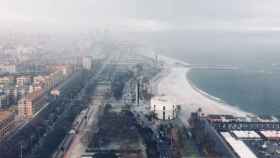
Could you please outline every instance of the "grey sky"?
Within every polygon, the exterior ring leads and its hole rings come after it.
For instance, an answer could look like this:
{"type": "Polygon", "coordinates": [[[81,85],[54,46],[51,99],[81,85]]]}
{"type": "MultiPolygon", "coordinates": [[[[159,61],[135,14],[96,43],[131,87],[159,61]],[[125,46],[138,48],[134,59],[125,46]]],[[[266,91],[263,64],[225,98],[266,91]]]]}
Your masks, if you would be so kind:
{"type": "Polygon", "coordinates": [[[271,31],[280,30],[280,0],[0,0],[0,20],[1,26],[11,27],[15,28],[19,26],[32,26],[58,28],[70,27],[75,28],[105,28],[117,30],[146,31],[178,30],[191,29],[219,29],[233,31],[245,31],[252,30],[271,31]]]}

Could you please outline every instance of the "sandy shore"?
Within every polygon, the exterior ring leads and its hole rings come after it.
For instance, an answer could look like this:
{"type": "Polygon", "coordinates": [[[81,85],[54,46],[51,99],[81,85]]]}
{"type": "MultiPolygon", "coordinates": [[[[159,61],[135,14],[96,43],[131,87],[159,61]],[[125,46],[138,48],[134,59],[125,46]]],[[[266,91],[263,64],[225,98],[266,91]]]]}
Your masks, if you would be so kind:
{"type": "Polygon", "coordinates": [[[203,112],[206,114],[231,114],[239,116],[244,116],[250,114],[243,111],[233,106],[228,105],[221,100],[204,92],[193,85],[187,78],[187,74],[190,72],[191,68],[182,65],[188,65],[188,63],[164,57],[159,58],[165,63],[164,69],[166,69],[162,71],[169,73],[162,73],[166,75],[161,75],[161,77],[158,81],[157,86],[157,95],[164,95],[172,97],[175,101],[175,104],[181,105],[182,111],[182,120],[187,120],[192,112],[196,111],[198,108],[202,108],[203,112]]]}

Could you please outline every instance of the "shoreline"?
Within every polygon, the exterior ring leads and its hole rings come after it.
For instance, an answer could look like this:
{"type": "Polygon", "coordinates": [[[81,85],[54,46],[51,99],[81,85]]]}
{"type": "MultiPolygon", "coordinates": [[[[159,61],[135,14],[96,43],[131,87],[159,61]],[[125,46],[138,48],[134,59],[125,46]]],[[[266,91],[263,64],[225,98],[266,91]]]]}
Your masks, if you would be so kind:
{"type": "Polygon", "coordinates": [[[189,77],[190,71],[194,69],[190,68],[188,72],[186,72],[186,82],[188,82],[191,86],[193,89],[194,90],[199,93],[205,97],[206,97],[211,100],[216,102],[222,104],[222,106],[225,106],[230,108],[234,108],[238,110],[240,110],[240,112],[245,113],[247,113],[249,115],[254,115],[254,114],[243,110],[238,107],[235,106],[228,103],[222,99],[214,96],[197,87],[191,80],[189,77]]]}
{"type": "Polygon", "coordinates": [[[225,101],[209,94],[200,89],[193,84],[188,77],[188,73],[193,69],[185,66],[179,65],[177,63],[181,63],[184,65],[190,65],[187,63],[182,61],[167,57],[161,56],[162,60],[160,60],[164,63],[163,72],[168,72],[168,74],[164,73],[160,77],[157,82],[157,92],[161,92],[154,95],[161,94],[172,97],[176,100],[176,104],[181,106],[182,112],[182,119],[186,120],[186,118],[189,118],[191,112],[195,112],[198,108],[202,108],[202,111],[206,114],[229,114],[233,115],[240,116],[252,115],[252,113],[247,112],[235,106],[227,104],[225,101]]]}
{"type": "Polygon", "coordinates": [[[207,98],[212,100],[226,105],[228,104],[229,106],[233,106],[234,105],[230,105],[227,103],[223,100],[210,94],[199,88],[193,83],[189,77],[190,73],[190,71],[194,70],[191,68],[186,74],[186,81],[190,84],[192,88],[202,95],[206,97],[207,97],[207,98]]]}

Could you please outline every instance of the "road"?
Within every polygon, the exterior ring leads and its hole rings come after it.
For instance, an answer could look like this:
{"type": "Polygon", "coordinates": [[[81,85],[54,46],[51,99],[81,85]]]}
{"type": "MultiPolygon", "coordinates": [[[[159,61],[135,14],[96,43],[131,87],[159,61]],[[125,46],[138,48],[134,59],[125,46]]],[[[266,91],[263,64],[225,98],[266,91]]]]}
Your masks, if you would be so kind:
{"type": "MultiPolygon", "coordinates": [[[[78,131],[80,132],[76,133],[73,139],[73,141],[69,148],[67,152],[65,153],[64,158],[79,158],[85,151],[89,143],[90,143],[91,135],[94,133],[96,125],[98,121],[98,111],[99,113],[101,109],[102,111],[102,106],[104,103],[104,97],[101,97],[97,96],[92,98],[92,102],[89,106],[89,112],[87,118],[87,119],[82,122],[81,121],[81,125],[78,131]]],[[[99,94],[103,93],[102,90],[98,90],[101,88],[97,87],[97,89],[96,93],[100,93],[99,94]]]]}
{"type": "MultiPolygon", "coordinates": [[[[102,75],[107,66],[112,60],[115,56],[109,56],[102,65],[100,69],[96,73],[88,82],[85,87],[87,87],[91,84],[93,83],[97,83],[95,92],[94,96],[91,97],[91,102],[87,108],[85,113],[81,112],[74,122],[78,123],[78,129],[75,130],[79,132],[76,132],[73,137],[68,138],[73,140],[71,141],[64,140],[63,142],[71,142],[71,143],[68,148],[67,146],[66,148],[63,154],[62,154],[61,153],[60,149],[54,154],[53,158],[61,158],[61,154],[62,155],[63,158],[80,158],[82,154],[84,154],[85,151],[87,147],[90,142],[90,138],[93,133],[95,128],[98,121],[98,114],[102,109],[102,105],[104,104],[106,91],[106,87],[102,84],[99,85],[97,82],[98,80],[102,75]],[[76,120],[82,118],[80,122],[76,120]]],[[[83,99],[86,93],[86,88],[84,88],[81,92],[79,98],[79,99],[83,99]]],[[[65,146],[62,143],[61,146],[65,146]]]]}

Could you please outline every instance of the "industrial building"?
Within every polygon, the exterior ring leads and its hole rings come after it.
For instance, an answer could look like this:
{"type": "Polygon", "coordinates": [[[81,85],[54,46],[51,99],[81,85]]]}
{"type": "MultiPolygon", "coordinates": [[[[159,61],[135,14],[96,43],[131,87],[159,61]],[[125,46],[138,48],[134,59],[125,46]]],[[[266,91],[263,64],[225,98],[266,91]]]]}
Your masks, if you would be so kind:
{"type": "Polygon", "coordinates": [[[199,111],[192,114],[189,122],[192,130],[192,134],[201,151],[208,154],[212,156],[220,157],[247,158],[258,158],[256,157],[265,158],[280,158],[280,123],[278,119],[274,117],[270,116],[262,117],[256,116],[238,117],[230,115],[205,115],[199,111]]]}
{"type": "Polygon", "coordinates": [[[166,96],[156,96],[158,97],[153,97],[151,100],[151,111],[155,114],[156,118],[160,119],[161,120],[171,120],[176,118],[177,108],[174,101],[173,101],[172,97],[166,96]]]}

